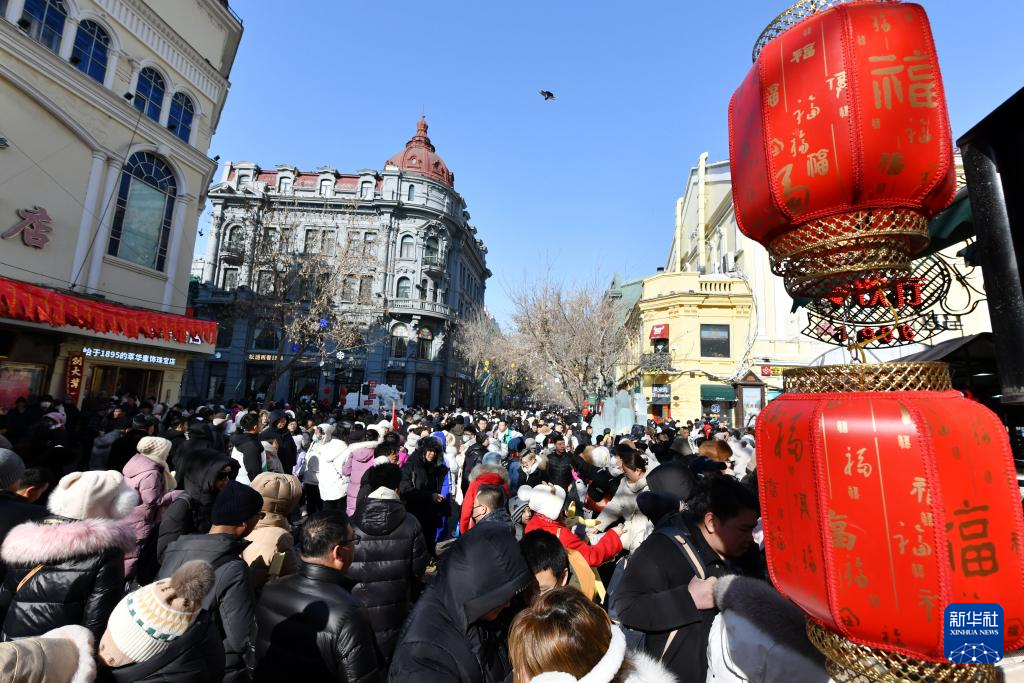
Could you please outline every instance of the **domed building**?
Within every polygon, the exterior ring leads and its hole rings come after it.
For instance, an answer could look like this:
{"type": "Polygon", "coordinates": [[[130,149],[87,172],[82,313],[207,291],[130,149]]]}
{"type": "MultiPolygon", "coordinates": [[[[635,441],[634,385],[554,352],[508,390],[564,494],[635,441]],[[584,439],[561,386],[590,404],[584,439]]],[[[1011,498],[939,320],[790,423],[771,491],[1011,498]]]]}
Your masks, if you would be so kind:
{"type": "MultiPolygon", "coordinates": [[[[342,173],[331,167],[307,172],[285,164],[268,169],[246,161],[227,162],[221,180],[208,191],[213,207],[207,252],[202,264],[197,309],[208,317],[228,321],[226,311],[217,312],[218,302],[231,300],[230,292],[248,291],[259,297],[259,270],[245,247],[253,237],[253,214],[267,216],[262,228],[274,230],[291,255],[358,248],[373,265],[372,272],[349,275],[343,300],[337,302],[339,316],[366,321],[368,343],[357,349],[342,350],[326,358],[300,359],[277,381],[273,399],[310,395],[336,400],[346,393],[364,394],[370,384],[390,384],[405,392],[405,404],[430,407],[473,404],[473,382],[456,357],[450,342],[455,321],[484,303],[485,283],[491,274],[486,265],[486,248],[471,224],[465,200],[455,190],[453,174],[430,141],[426,119],[421,117],[412,138],[381,169],[342,173]]],[[[281,338],[255,315],[233,321],[228,331],[222,326],[217,358],[191,367],[182,395],[198,397],[256,398],[267,391],[275,368],[289,363],[290,356],[279,357],[281,338]]]]}

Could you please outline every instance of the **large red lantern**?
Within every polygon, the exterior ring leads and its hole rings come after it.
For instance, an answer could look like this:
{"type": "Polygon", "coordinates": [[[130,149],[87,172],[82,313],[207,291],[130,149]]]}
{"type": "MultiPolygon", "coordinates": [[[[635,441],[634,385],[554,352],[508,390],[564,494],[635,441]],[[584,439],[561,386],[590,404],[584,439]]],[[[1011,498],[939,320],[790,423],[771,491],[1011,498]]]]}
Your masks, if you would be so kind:
{"type": "Polygon", "coordinates": [[[1005,650],[1024,647],[1024,565],[1020,548],[1024,525],[1014,466],[1004,426],[990,410],[950,389],[948,370],[942,363],[892,363],[881,365],[830,366],[786,371],[786,392],[765,407],[757,422],[759,484],[768,564],[773,583],[809,615],[814,625],[808,630],[830,660],[856,670],[858,666],[927,667],[926,662],[943,663],[944,607],[953,602],[997,602],[1005,609],[1005,650]]]}
{"type": "MultiPolygon", "coordinates": [[[[774,272],[784,277],[787,290],[793,295],[827,296],[835,286],[867,272],[892,277],[908,272],[910,257],[927,245],[927,220],[949,204],[955,191],[955,173],[950,128],[936,53],[925,11],[917,4],[857,0],[804,16],[796,5],[763,33],[752,69],[731,99],[729,114],[730,152],[736,221],[743,233],[768,247],[774,272]]],[[[797,4],[814,9],[830,3],[819,0],[797,4]]]]}

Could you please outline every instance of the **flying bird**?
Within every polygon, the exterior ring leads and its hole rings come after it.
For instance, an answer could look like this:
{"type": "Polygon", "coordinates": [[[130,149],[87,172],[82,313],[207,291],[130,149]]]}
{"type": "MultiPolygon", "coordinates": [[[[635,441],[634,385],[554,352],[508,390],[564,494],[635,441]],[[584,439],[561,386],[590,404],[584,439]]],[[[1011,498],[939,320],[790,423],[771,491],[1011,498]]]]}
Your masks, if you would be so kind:
{"type": "Polygon", "coordinates": [[[545,101],[552,100],[556,99],[555,95],[551,91],[545,90],[540,90],[539,93],[545,101]]]}

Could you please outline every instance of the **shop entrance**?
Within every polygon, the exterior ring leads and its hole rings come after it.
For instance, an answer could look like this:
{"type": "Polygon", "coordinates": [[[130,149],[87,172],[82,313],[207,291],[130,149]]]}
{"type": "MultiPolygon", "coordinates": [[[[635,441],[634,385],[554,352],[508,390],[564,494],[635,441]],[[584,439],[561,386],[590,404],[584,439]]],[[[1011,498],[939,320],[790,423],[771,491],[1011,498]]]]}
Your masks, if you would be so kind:
{"type": "Polygon", "coordinates": [[[418,407],[427,407],[430,405],[431,385],[431,379],[429,375],[417,375],[415,385],[415,401],[414,405],[418,407]]]}
{"type": "Polygon", "coordinates": [[[128,393],[134,394],[146,399],[152,396],[159,397],[162,383],[163,371],[151,370],[144,368],[132,368],[100,365],[93,367],[91,379],[89,386],[89,396],[96,396],[101,395],[106,397],[128,393]]]}

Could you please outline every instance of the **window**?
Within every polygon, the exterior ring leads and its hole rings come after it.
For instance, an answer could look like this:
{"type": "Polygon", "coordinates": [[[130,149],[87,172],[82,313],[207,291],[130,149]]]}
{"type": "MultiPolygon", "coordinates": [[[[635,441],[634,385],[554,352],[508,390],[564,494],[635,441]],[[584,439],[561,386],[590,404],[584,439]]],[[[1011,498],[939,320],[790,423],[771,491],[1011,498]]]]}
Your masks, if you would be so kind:
{"type": "Polygon", "coordinates": [[[271,322],[259,322],[254,332],[253,339],[253,348],[263,350],[276,350],[279,345],[279,338],[275,327],[271,322]]]}
{"type": "Polygon", "coordinates": [[[190,141],[191,130],[194,117],[195,110],[193,102],[185,93],[177,92],[173,97],[171,102],[167,126],[170,131],[187,143],[190,141]]]}
{"type": "Polygon", "coordinates": [[[264,253],[263,256],[269,255],[269,253],[274,251],[276,248],[278,234],[276,228],[265,228],[263,234],[263,244],[260,245],[264,253]]]}
{"type": "Polygon", "coordinates": [[[391,336],[391,345],[392,357],[397,358],[403,358],[407,356],[408,350],[408,329],[405,325],[399,324],[392,329],[391,336]]]}
{"type": "Polygon", "coordinates": [[[29,36],[55,53],[59,52],[65,22],[68,12],[65,2],[61,0],[26,0],[23,11],[21,23],[27,23],[26,31],[29,36]]]}
{"type": "Polygon", "coordinates": [[[235,322],[234,320],[223,320],[218,322],[218,330],[216,346],[219,348],[224,348],[229,347],[232,345],[235,322]]]}
{"type": "Polygon", "coordinates": [[[413,258],[414,239],[411,235],[406,235],[401,238],[400,245],[400,258],[413,258]]]}
{"type": "Polygon", "coordinates": [[[405,277],[398,278],[396,289],[396,298],[401,299],[409,299],[412,297],[411,286],[411,281],[405,277]]]}
{"type": "Polygon", "coordinates": [[[305,232],[305,253],[320,253],[320,231],[316,229],[307,229],[305,232]]]}
{"type": "Polygon", "coordinates": [[[176,194],[176,182],[169,166],[160,158],[149,152],[137,152],[129,158],[122,171],[108,249],[108,254],[160,271],[164,269],[172,217],[176,194]]]}
{"type": "MultiPolygon", "coordinates": [[[[165,80],[154,68],[146,67],[139,74],[134,101],[134,106],[140,111],[153,120],[159,122],[165,90],[165,80]]],[[[239,183],[248,182],[250,177],[239,175],[239,183]]]]}
{"type": "Polygon", "coordinates": [[[417,359],[422,360],[432,360],[432,334],[428,327],[421,327],[417,339],[417,359]]]}
{"type": "Polygon", "coordinates": [[[237,183],[239,187],[249,184],[251,180],[251,175],[248,173],[239,173],[237,183]]]}
{"type": "Polygon", "coordinates": [[[358,292],[359,282],[355,276],[347,276],[343,283],[341,294],[342,301],[355,301],[358,296],[358,292]]]}
{"type": "Polygon", "coordinates": [[[421,282],[419,289],[419,293],[420,299],[424,301],[427,299],[428,287],[428,281],[425,278],[421,280],[421,282]]]}
{"type": "Polygon", "coordinates": [[[282,252],[291,253],[294,249],[294,228],[283,228],[280,247],[282,252]]]}
{"type": "Polygon", "coordinates": [[[730,352],[729,325],[717,324],[700,324],[700,334],[701,356],[708,357],[729,358],[730,352]]]}
{"type": "Polygon", "coordinates": [[[361,240],[360,232],[349,232],[347,235],[347,249],[346,253],[351,256],[355,256],[359,255],[361,240]]]}
{"type": "Polygon", "coordinates": [[[274,292],[274,273],[271,271],[261,271],[258,273],[257,284],[257,293],[262,294],[269,294],[274,292]]]}
{"type": "Polygon", "coordinates": [[[409,185],[407,193],[407,201],[411,202],[415,200],[415,185],[409,185]]]}
{"type": "Polygon", "coordinates": [[[228,232],[228,248],[234,251],[241,251],[243,247],[243,227],[236,225],[230,228],[228,232]]]}
{"type": "Polygon", "coordinates": [[[323,196],[329,196],[333,185],[333,181],[329,179],[324,179],[320,181],[320,194],[323,196]]]}
{"type": "Polygon", "coordinates": [[[375,255],[375,245],[376,233],[367,233],[364,235],[363,242],[362,255],[366,257],[371,257],[375,255]]]}
{"type": "Polygon", "coordinates": [[[359,303],[367,304],[371,303],[373,294],[373,277],[368,275],[360,277],[359,303]]]}
{"type": "Polygon", "coordinates": [[[427,239],[425,243],[424,256],[425,260],[437,260],[439,256],[439,244],[436,238],[431,237],[427,239]]]}
{"type": "Polygon", "coordinates": [[[360,186],[360,198],[371,198],[373,191],[373,183],[370,181],[363,181],[360,186]]]}
{"type": "Polygon", "coordinates": [[[92,21],[86,20],[80,23],[76,34],[70,62],[83,72],[98,82],[102,84],[105,79],[110,38],[106,31],[98,24],[92,21]]]}
{"type": "Polygon", "coordinates": [[[222,284],[222,288],[226,290],[232,290],[237,289],[238,284],[239,270],[238,268],[227,268],[223,270],[222,284]]]}
{"type": "Polygon", "coordinates": [[[292,179],[289,177],[281,177],[278,182],[278,192],[282,194],[291,193],[292,189],[292,179]]]}

